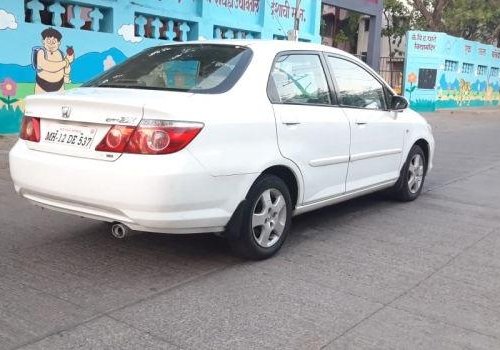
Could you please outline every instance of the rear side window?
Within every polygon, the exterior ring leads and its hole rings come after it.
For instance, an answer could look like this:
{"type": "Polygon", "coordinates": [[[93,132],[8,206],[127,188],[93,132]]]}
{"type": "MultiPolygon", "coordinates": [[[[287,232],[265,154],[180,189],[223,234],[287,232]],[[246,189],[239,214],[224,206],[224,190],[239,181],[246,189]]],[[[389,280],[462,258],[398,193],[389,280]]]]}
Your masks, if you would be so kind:
{"type": "Polygon", "coordinates": [[[109,87],[191,92],[198,93],[220,93],[229,90],[241,76],[250,62],[252,51],[246,47],[231,45],[218,45],[189,44],[185,45],[171,45],[149,49],[135,56],[83,86],[90,87],[109,87]]]}
{"type": "Polygon", "coordinates": [[[324,70],[319,56],[314,54],[286,54],[278,57],[275,62],[271,74],[269,84],[269,97],[273,103],[294,104],[299,104],[326,105],[331,104],[331,98],[324,70]]]}
{"type": "Polygon", "coordinates": [[[329,56],[328,62],[332,72],[338,85],[338,98],[340,105],[348,107],[382,110],[386,109],[385,91],[383,85],[373,76],[367,71],[358,65],[347,60],[329,56]]]}

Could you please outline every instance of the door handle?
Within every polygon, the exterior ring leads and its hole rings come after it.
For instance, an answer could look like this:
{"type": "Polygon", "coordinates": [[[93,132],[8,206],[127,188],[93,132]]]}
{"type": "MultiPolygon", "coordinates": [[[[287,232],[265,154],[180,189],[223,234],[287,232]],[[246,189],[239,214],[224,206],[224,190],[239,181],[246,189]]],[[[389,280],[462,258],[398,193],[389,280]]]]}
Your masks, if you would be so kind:
{"type": "Polygon", "coordinates": [[[300,122],[284,122],[282,123],[288,126],[300,125],[302,123],[300,122]]]}
{"type": "Polygon", "coordinates": [[[364,121],[356,121],[355,124],[360,126],[368,124],[368,122],[364,121]]]}

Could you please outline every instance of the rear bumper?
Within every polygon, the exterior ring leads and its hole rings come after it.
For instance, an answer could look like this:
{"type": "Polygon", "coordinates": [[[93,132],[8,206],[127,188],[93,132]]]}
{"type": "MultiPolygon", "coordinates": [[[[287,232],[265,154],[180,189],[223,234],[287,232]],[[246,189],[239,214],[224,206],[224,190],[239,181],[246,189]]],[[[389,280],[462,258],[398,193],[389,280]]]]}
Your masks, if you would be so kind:
{"type": "Polygon", "coordinates": [[[9,154],[11,175],[17,192],[23,197],[37,205],[58,211],[110,222],[121,222],[135,230],[172,233],[220,232],[224,229],[238,204],[245,196],[257,174],[216,177],[212,176],[185,150],[174,154],[162,156],[152,156],[124,154],[117,160],[112,162],[72,157],[30,150],[23,141],[18,141],[9,154]]]}

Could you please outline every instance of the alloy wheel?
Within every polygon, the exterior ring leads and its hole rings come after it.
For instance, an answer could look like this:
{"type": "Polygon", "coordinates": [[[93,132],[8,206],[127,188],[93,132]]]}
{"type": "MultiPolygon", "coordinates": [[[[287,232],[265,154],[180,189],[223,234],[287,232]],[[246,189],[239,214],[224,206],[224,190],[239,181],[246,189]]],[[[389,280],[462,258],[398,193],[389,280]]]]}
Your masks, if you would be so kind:
{"type": "Polygon", "coordinates": [[[422,185],[424,176],[424,161],[422,155],[417,153],[411,158],[408,171],[409,172],[408,181],[408,186],[409,190],[412,194],[416,194],[420,189],[422,185]]]}
{"type": "Polygon", "coordinates": [[[264,191],[256,202],[252,212],[252,222],[251,222],[254,239],[259,246],[266,248],[270,248],[278,242],[285,229],[287,214],[286,202],[282,193],[276,189],[268,189],[264,191]]]}

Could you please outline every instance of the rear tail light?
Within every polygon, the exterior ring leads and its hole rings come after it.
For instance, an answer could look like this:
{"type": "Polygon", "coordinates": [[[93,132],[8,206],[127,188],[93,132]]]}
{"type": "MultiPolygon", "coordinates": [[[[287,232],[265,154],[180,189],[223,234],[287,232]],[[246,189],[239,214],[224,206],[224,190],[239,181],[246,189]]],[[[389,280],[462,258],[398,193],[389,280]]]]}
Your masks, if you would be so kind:
{"type": "Polygon", "coordinates": [[[177,152],[185,147],[196,137],[203,127],[203,124],[199,123],[178,122],[155,120],[144,120],[139,125],[126,146],[125,153],[146,154],[168,154],[177,152]]]}
{"type": "Polygon", "coordinates": [[[96,146],[96,151],[110,152],[123,153],[128,142],[131,136],[134,132],[136,128],[132,126],[128,126],[114,125],[108,132],[105,136],[103,140],[96,146]]]}
{"type": "Polygon", "coordinates": [[[39,118],[24,116],[22,122],[20,133],[20,138],[24,140],[35,142],[40,142],[40,120],[39,118]]]}
{"type": "Polygon", "coordinates": [[[185,147],[196,137],[203,127],[202,123],[168,121],[156,120],[143,120],[137,127],[121,126],[113,126],[96,148],[96,151],[117,152],[122,153],[145,154],[153,155],[156,154],[168,154],[177,152],[185,147]]]}

